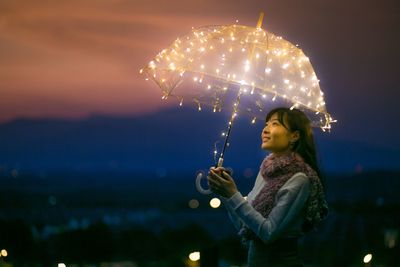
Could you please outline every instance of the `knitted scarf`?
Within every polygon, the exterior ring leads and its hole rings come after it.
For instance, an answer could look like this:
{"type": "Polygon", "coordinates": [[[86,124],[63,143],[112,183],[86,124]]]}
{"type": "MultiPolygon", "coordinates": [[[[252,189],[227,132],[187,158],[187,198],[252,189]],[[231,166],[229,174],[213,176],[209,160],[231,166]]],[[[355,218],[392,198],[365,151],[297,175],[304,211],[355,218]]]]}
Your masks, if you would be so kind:
{"type": "MultiPolygon", "coordinates": [[[[276,156],[272,153],[264,159],[260,167],[260,172],[266,184],[260,191],[251,204],[263,217],[267,218],[272,209],[275,205],[275,197],[280,188],[295,174],[299,172],[303,173],[308,177],[310,184],[310,194],[305,205],[305,221],[303,225],[303,231],[310,231],[314,225],[324,219],[327,215],[328,209],[321,182],[316,172],[297,154],[293,152],[282,156],[276,156]]],[[[243,226],[239,233],[242,238],[242,242],[246,243],[251,239],[257,239],[256,234],[246,226],[243,226]]]]}

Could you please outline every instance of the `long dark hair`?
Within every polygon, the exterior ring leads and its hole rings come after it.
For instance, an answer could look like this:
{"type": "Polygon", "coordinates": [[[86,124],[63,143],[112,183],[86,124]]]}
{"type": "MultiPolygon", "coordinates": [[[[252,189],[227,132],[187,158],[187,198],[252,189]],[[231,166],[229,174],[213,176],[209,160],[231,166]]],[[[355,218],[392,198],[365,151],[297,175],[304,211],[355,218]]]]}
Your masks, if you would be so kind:
{"type": "Polygon", "coordinates": [[[266,116],[266,121],[269,121],[271,117],[275,114],[277,114],[278,120],[283,126],[291,132],[298,131],[300,136],[298,140],[293,144],[292,150],[300,155],[304,160],[318,175],[325,189],[325,186],[321,172],[318,165],[316,148],[312,128],[311,123],[307,116],[301,111],[297,109],[291,109],[283,107],[272,109],[266,116]]]}

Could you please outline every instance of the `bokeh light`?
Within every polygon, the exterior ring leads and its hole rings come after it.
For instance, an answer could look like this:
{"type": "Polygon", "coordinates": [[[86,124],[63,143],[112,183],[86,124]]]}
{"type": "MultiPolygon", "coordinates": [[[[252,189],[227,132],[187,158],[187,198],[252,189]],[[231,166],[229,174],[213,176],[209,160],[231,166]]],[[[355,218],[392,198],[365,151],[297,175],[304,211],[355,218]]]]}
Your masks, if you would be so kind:
{"type": "Polygon", "coordinates": [[[199,201],[196,199],[191,199],[188,204],[190,208],[195,209],[199,207],[199,201]]]}
{"type": "Polygon", "coordinates": [[[219,198],[212,198],[209,203],[212,208],[218,208],[220,206],[221,202],[219,198]]]}
{"type": "Polygon", "coordinates": [[[189,259],[192,261],[196,261],[200,260],[200,252],[196,251],[189,254],[189,259]]]}
{"type": "Polygon", "coordinates": [[[372,259],[372,254],[368,254],[364,256],[363,262],[365,263],[369,263],[372,259]]]}
{"type": "Polygon", "coordinates": [[[3,257],[7,257],[8,255],[8,253],[6,249],[2,249],[0,253],[1,256],[3,257]]]}

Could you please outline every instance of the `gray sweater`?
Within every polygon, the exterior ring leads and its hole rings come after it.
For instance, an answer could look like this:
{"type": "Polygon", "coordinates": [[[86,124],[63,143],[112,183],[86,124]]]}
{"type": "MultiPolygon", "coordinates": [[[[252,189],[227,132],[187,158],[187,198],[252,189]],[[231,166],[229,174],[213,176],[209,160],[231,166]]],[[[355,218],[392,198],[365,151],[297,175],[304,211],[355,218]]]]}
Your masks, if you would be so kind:
{"type": "Polygon", "coordinates": [[[303,235],[302,229],[302,225],[304,221],[305,213],[304,206],[309,196],[310,190],[310,185],[308,177],[303,173],[300,172],[293,175],[281,188],[277,193],[275,200],[276,205],[273,208],[267,218],[264,217],[250,205],[266,182],[259,172],[253,188],[245,199],[240,192],[235,193],[231,198],[222,200],[226,207],[230,218],[238,231],[244,223],[266,244],[270,243],[278,238],[293,237],[298,237],[303,235]]]}

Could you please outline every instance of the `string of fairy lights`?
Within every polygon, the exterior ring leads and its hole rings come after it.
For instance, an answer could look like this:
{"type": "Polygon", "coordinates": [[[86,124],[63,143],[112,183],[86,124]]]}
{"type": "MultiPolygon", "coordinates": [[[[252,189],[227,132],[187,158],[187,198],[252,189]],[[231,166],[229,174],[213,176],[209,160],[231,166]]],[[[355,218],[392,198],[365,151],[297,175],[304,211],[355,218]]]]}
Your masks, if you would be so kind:
{"type": "Polygon", "coordinates": [[[291,107],[313,112],[317,119],[313,120],[314,124],[324,130],[331,128],[331,123],[335,122],[327,111],[322,91],[319,86],[319,81],[312,67],[309,59],[298,46],[294,45],[280,37],[266,31],[259,27],[255,28],[235,24],[235,25],[210,26],[197,28],[193,28],[191,32],[184,36],[175,40],[169,47],[163,50],[144,68],[139,71],[145,74],[159,85],[163,92],[162,99],[177,98],[180,106],[186,101],[196,103],[200,112],[203,105],[211,106],[214,112],[220,111],[227,106],[233,111],[230,124],[238,113],[246,113],[252,115],[251,122],[255,123],[257,117],[264,118],[265,110],[270,108],[268,103],[273,102],[278,98],[285,100],[291,107]],[[250,99],[239,107],[237,101],[233,101],[233,107],[228,103],[226,96],[231,90],[236,90],[236,94],[250,99]]]}

